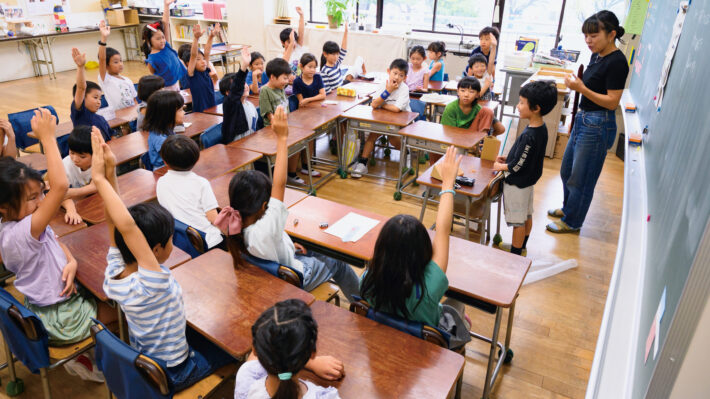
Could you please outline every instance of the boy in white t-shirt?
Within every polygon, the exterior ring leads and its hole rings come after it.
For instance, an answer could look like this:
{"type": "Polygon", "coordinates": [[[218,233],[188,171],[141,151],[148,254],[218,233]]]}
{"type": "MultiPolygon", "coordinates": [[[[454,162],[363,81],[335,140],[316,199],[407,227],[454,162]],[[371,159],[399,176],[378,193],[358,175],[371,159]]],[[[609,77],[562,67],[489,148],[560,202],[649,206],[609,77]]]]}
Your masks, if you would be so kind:
{"type": "Polygon", "coordinates": [[[75,126],[68,138],[69,155],[63,158],[63,163],[69,184],[69,188],[62,203],[62,207],[66,210],[65,219],[66,224],[78,224],[82,222],[82,218],[77,211],[74,200],[83,198],[96,192],[96,188],[91,179],[92,148],[91,143],[91,130],[101,133],[97,127],[92,127],[81,125],[75,126]]]}
{"type": "Polygon", "coordinates": [[[281,31],[279,35],[280,40],[285,51],[283,58],[288,61],[294,74],[289,82],[292,83],[296,76],[300,76],[298,69],[299,63],[301,58],[304,53],[308,52],[307,48],[303,46],[304,40],[305,26],[304,15],[302,9],[296,6],[296,10],[299,15],[299,20],[298,33],[294,32],[293,28],[286,28],[281,31]]]}
{"type": "Polygon", "coordinates": [[[120,53],[114,49],[106,46],[106,41],[110,33],[110,27],[102,20],[99,26],[101,37],[98,56],[99,60],[99,83],[102,88],[106,101],[110,107],[116,110],[132,106],[135,104],[136,90],[133,82],[129,79],[119,74],[123,71],[123,65],[120,53]]]}
{"type": "MultiPolygon", "coordinates": [[[[371,106],[375,109],[380,108],[392,112],[412,111],[409,104],[409,89],[406,83],[406,79],[409,67],[407,61],[403,59],[395,59],[387,70],[388,76],[388,80],[378,88],[378,89],[372,96],[371,106]]],[[[359,178],[368,173],[367,163],[369,158],[373,151],[376,141],[381,135],[371,133],[368,138],[363,147],[362,155],[351,169],[351,176],[354,178],[359,178]]],[[[401,144],[399,138],[391,136],[387,139],[396,148],[400,148],[401,144]]]]}
{"type": "Polygon", "coordinates": [[[204,233],[208,248],[212,248],[222,243],[223,238],[219,229],[213,225],[218,213],[218,204],[208,180],[191,171],[199,159],[200,151],[196,143],[191,139],[183,135],[170,135],[162,145],[160,152],[161,157],[169,169],[167,173],[158,180],[156,189],[158,202],[170,212],[175,219],[204,233]]]}

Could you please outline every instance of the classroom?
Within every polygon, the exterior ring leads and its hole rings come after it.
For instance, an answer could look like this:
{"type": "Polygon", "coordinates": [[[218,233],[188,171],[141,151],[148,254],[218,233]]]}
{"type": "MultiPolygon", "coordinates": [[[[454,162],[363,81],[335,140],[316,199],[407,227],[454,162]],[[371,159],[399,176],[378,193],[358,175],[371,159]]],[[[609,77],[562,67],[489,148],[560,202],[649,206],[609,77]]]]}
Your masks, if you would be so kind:
{"type": "Polygon", "coordinates": [[[709,84],[703,73],[710,62],[707,3],[690,0],[542,1],[513,0],[0,0],[0,361],[0,397],[35,398],[505,398],[707,398],[710,382],[704,375],[710,329],[710,178],[706,171],[709,84]]]}

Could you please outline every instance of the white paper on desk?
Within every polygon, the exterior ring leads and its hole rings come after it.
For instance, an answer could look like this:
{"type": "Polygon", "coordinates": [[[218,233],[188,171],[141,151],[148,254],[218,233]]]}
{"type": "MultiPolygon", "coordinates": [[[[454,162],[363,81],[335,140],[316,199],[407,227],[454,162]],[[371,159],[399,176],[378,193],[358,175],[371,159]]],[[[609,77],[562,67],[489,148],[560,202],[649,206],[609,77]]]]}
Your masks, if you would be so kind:
{"type": "Polygon", "coordinates": [[[184,121],[183,126],[186,128],[190,127],[193,124],[190,122],[185,122],[184,121]]]}
{"type": "Polygon", "coordinates": [[[457,99],[458,96],[429,93],[421,96],[420,100],[426,103],[443,104],[447,104],[457,99]]]}
{"type": "Polygon", "coordinates": [[[350,212],[324,231],[327,233],[333,235],[339,238],[344,242],[356,242],[379,223],[379,221],[351,212],[350,212]]]}
{"type": "Polygon", "coordinates": [[[99,115],[103,117],[104,117],[104,119],[108,121],[116,118],[115,110],[112,107],[108,106],[107,107],[101,108],[95,113],[99,115]]]}

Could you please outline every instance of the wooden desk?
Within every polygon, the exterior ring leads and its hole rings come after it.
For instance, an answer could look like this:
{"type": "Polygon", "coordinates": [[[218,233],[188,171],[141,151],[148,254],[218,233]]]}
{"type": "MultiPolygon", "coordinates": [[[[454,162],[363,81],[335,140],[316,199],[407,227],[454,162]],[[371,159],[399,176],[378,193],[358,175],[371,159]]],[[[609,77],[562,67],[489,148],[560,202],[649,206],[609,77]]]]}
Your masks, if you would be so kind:
{"type": "MultiPolygon", "coordinates": [[[[450,237],[449,258],[447,273],[449,284],[448,296],[496,315],[494,325],[493,334],[490,338],[477,333],[471,335],[491,344],[484,388],[483,398],[488,398],[502,364],[513,355],[510,345],[515,304],[522,283],[531,265],[531,260],[523,257],[455,237],[450,237]],[[505,343],[498,342],[502,313],[505,308],[509,308],[505,343]],[[496,346],[500,349],[501,355],[494,369],[496,346]]],[[[435,232],[429,231],[432,237],[435,232]]]]}
{"type": "MultiPolygon", "coordinates": [[[[151,172],[144,169],[137,169],[117,177],[120,196],[126,206],[129,207],[142,202],[148,202],[156,199],[156,183],[159,176],[151,172]]],[[[105,220],[104,207],[104,202],[97,193],[76,202],[76,207],[78,212],[86,222],[93,224],[101,223],[105,220]]]]}
{"type": "MultiPolygon", "coordinates": [[[[272,170],[276,155],[276,136],[273,130],[272,126],[267,126],[239,140],[231,143],[227,146],[240,148],[262,154],[266,160],[270,178],[272,178],[272,170]]],[[[309,140],[316,133],[312,130],[290,126],[287,141],[289,157],[306,149],[310,173],[310,162],[311,154],[307,144],[309,140]]],[[[308,191],[312,193],[313,187],[312,177],[309,172],[308,179],[308,191]]],[[[302,187],[293,187],[297,189],[304,190],[302,187]]]]}
{"type": "Polygon", "coordinates": [[[23,155],[15,159],[23,163],[28,166],[36,170],[41,172],[43,171],[47,171],[48,167],[47,166],[47,160],[45,155],[41,153],[28,153],[30,154],[23,155]]]}
{"type": "Polygon", "coordinates": [[[463,370],[465,359],[461,355],[376,322],[325,302],[317,301],[311,307],[314,318],[318,324],[317,355],[331,355],[343,361],[346,372],[345,377],[340,381],[333,382],[320,379],[310,372],[303,370],[298,377],[312,381],[321,386],[336,386],[342,398],[448,398],[463,370]]]}
{"type": "MultiPolygon", "coordinates": [[[[129,123],[137,118],[138,106],[137,104],[132,106],[121,109],[115,111],[115,115],[113,119],[107,120],[108,123],[111,128],[115,128],[129,123]]],[[[57,125],[55,131],[55,137],[59,138],[64,136],[70,134],[74,127],[72,121],[65,121],[57,125]]],[[[31,131],[27,133],[28,137],[36,139],[39,138],[31,131]]]]}
{"type": "MultiPolygon", "coordinates": [[[[449,126],[427,121],[417,121],[401,129],[399,133],[403,137],[402,146],[406,149],[436,153],[444,155],[448,147],[452,145],[460,149],[465,150],[471,149],[488,134],[485,132],[476,132],[471,130],[449,126]]],[[[419,175],[419,163],[415,162],[415,176],[410,180],[405,182],[406,177],[402,174],[397,186],[400,193],[418,198],[421,197],[404,191],[406,187],[415,182],[419,175]]],[[[412,155],[412,159],[416,159],[420,158],[412,155]]],[[[402,163],[402,167],[406,166],[402,163]]]]}
{"type": "Polygon", "coordinates": [[[322,102],[318,102],[317,105],[308,104],[288,114],[288,125],[313,131],[338,119],[342,112],[341,108],[337,105],[331,105],[321,106],[322,102]]]}
{"type": "Polygon", "coordinates": [[[447,81],[429,81],[428,84],[428,89],[429,91],[433,91],[440,92],[446,90],[446,88],[449,82],[447,81]]]}
{"type": "Polygon", "coordinates": [[[184,116],[183,121],[185,123],[190,123],[191,125],[185,128],[185,133],[180,133],[192,138],[201,134],[206,130],[217,124],[222,123],[223,119],[221,116],[198,112],[193,112],[184,116]]]}
{"type": "Polygon", "coordinates": [[[220,249],[213,249],[173,270],[173,275],[182,288],[187,322],[195,329],[235,358],[243,358],[251,348],[252,342],[251,327],[258,317],[267,309],[280,301],[293,298],[302,300],[308,304],[314,302],[314,296],[254,266],[247,266],[239,270],[234,269],[231,254],[220,249]]]}
{"type": "MultiPolygon", "coordinates": [[[[236,172],[231,172],[210,180],[210,184],[217,200],[219,208],[223,208],[229,205],[229,184],[236,172]]],[[[288,209],[289,208],[304,199],[309,197],[309,195],[301,191],[291,189],[287,187],[284,194],[284,203],[288,209]]]]}
{"type": "MultiPolygon", "coordinates": [[[[486,195],[486,191],[489,184],[498,173],[493,170],[494,161],[488,161],[468,155],[464,155],[460,167],[465,177],[474,178],[475,180],[473,187],[462,186],[458,189],[455,189],[456,193],[465,197],[466,201],[466,208],[464,216],[465,222],[466,239],[469,239],[469,232],[470,210],[474,202],[486,195]]],[[[431,189],[440,189],[442,182],[431,177],[431,173],[435,165],[432,165],[420,176],[415,181],[424,186],[425,189],[420,216],[420,221],[423,220],[431,189]]],[[[486,234],[481,234],[480,240],[483,244],[486,238],[486,234]]],[[[442,162],[442,157],[437,163],[442,162]]]]}
{"type": "Polygon", "coordinates": [[[183,89],[179,91],[179,93],[183,98],[184,104],[187,105],[192,103],[192,98],[190,89],[189,88],[187,89],[183,89]]]}
{"type": "Polygon", "coordinates": [[[148,151],[147,138],[140,132],[134,132],[123,136],[114,138],[107,143],[116,157],[116,161],[119,165],[123,163],[129,162],[140,157],[140,156],[148,151]]]}
{"type": "MultiPolygon", "coordinates": [[[[224,174],[249,166],[255,161],[261,158],[262,154],[234,147],[226,146],[223,144],[217,144],[213,146],[201,151],[199,160],[192,169],[193,172],[209,180],[213,179],[224,174]]],[[[164,166],[154,171],[154,174],[161,177],[167,173],[168,167],[164,166]]]]}
{"type": "MultiPolygon", "coordinates": [[[[337,95],[337,91],[333,91],[326,95],[326,100],[333,101],[337,101],[340,105],[343,112],[357,105],[367,103],[372,99],[368,96],[358,96],[354,97],[342,96],[337,95]]],[[[313,104],[317,104],[320,102],[310,103],[313,104]]],[[[309,106],[309,104],[306,105],[309,106]]]]}
{"type": "MultiPolygon", "coordinates": [[[[55,137],[59,138],[70,134],[73,129],[73,124],[70,120],[65,122],[62,122],[57,125],[55,129],[55,137]]],[[[27,136],[31,138],[38,139],[38,138],[33,131],[27,132],[27,136]]]]}
{"type": "Polygon", "coordinates": [[[51,220],[49,224],[56,236],[61,237],[72,233],[82,229],[87,228],[87,224],[83,222],[75,225],[71,225],[66,223],[64,219],[66,212],[62,209],[60,209],[51,220]]]}
{"type": "Polygon", "coordinates": [[[375,83],[364,81],[353,81],[342,86],[348,88],[354,89],[357,93],[357,95],[362,97],[366,97],[377,91],[380,85],[375,83]]]}
{"type": "MultiPolygon", "coordinates": [[[[61,237],[59,241],[65,244],[78,262],[78,267],[76,277],[78,281],[100,300],[105,302],[109,300],[103,290],[104,273],[107,265],[106,256],[110,245],[107,227],[106,223],[100,223],[61,237]]],[[[164,265],[172,269],[190,260],[190,256],[173,245],[173,250],[164,265]]]]}
{"type": "MultiPolygon", "coordinates": [[[[202,111],[203,113],[215,115],[222,116],[224,115],[223,104],[217,104],[216,106],[208,108],[202,111]]],[[[258,111],[260,105],[259,104],[259,95],[247,95],[247,101],[251,102],[255,107],[258,111]]]]}
{"type": "Polygon", "coordinates": [[[322,253],[350,264],[362,267],[371,261],[373,255],[375,243],[383,226],[389,218],[367,211],[354,208],[331,201],[316,197],[308,197],[289,208],[289,214],[285,229],[289,236],[317,252],[322,253]],[[339,238],[327,233],[319,227],[321,223],[326,222],[331,226],[350,212],[381,221],[377,225],[356,242],[344,242],[339,238]],[[294,225],[295,219],[298,219],[298,224],[294,225]]]}

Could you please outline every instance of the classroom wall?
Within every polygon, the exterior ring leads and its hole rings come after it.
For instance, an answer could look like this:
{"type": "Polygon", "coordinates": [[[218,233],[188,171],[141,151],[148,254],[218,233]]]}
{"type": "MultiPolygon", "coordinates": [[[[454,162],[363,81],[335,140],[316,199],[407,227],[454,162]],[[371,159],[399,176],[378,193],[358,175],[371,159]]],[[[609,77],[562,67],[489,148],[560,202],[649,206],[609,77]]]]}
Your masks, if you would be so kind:
{"type": "Polygon", "coordinates": [[[697,327],[688,347],[688,350],[670,395],[669,399],[703,398],[707,396],[710,391],[710,381],[707,377],[707,356],[710,352],[710,340],[707,339],[710,334],[710,307],[706,303],[697,327]]]}

